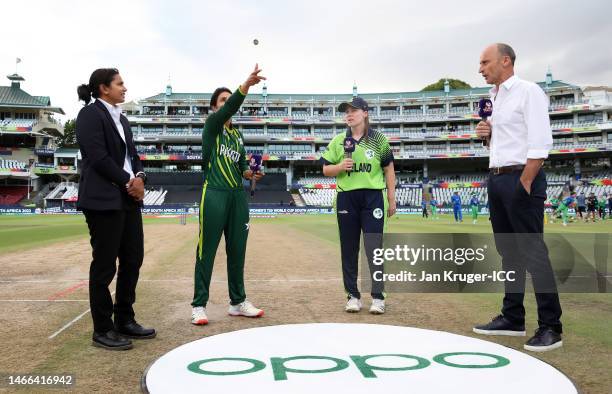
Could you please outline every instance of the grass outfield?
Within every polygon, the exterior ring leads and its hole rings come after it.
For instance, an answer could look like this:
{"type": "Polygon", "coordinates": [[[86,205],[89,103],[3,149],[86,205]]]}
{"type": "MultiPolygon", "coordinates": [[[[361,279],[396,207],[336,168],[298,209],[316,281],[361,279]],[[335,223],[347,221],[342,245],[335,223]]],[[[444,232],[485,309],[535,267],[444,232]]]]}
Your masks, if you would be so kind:
{"type": "MultiPolygon", "coordinates": [[[[152,361],[173,348],[202,337],[247,328],[268,325],[314,322],[371,323],[407,326],[440,330],[484,339],[520,350],[526,338],[481,337],[471,332],[472,324],[485,322],[498,312],[501,300],[501,294],[390,294],[387,314],[378,317],[363,313],[354,315],[344,313],[337,226],[333,215],[281,216],[270,218],[253,218],[247,253],[246,275],[249,298],[267,311],[263,319],[235,320],[226,316],[227,297],[224,247],[218,249],[208,310],[211,324],[203,328],[189,325],[193,280],[193,263],[197,232],[197,218],[191,217],[186,226],[181,226],[177,217],[145,218],[145,259],[138,288],[137,315],[142,324],[155,326],[160,334],[155,341],[139,341],[133,350],[119,357],[112,352],[105,352],[91,346],[91,316],[86,313],[88,307],[87,274],[91,256],[86,223],[81,215],[59,215],[55,216],[0,216],[0,265],[2,269],[0,288],[0,347],[10,350],[0,360],[0,372],[75,372],[77,376],[76,392],[92,392],[104,387],[107,392],[138,392],[140,375],[152,361]],[[308,281],[314,278],[323,278],[329,281],[308,281]]],[[[564,313],[564,346],[560,350],[534,356],[554,365],[570,376],[584,393],[608,393],[612,383],[610,355],[612,351],[612,294],[565,294],[560,295],[564,313]]],[[[404,215],[389,219],[388,232],[402,233],[491,232],[489,218],[483,215],[475,226],[468,217],[462,224],[454,224],[450,215],[443,215],[437,220],[424,220],[418,215],[404,215]]],[[[564,227],[559,224],[547,224],[546,232],[583,233],[612,232],[612,220],[593,224],[577,223],[564,227]]],[[[530,336],[536,326],[536,310],[533,294],[526,296],[527,328],[530,336]]]]}
{"type": "MultiPolygon", "coordinates": [[[[87,226],[83,215],[38,215],[34,216],[0,216],[0,253],[26,249],[33,247],[47,245],[64,240],[88,236],[87,226]]],[[[387,232],[400,233],[491,233],[491,227],[487,216],[481,216],[476,224],[472,224],[471,218],[465,217],[463,223],[455,224],[452,215],[439,215],[439,219],[424,219],[419,215],[396,215],[388,220],[387,232]]],[[[259,218],[255,217],[251,219],[254,223],[263,222],[271,222],[290,226],[301,231],[309,232],[327,241],[338,243],[338,231],[334,215],[282,215],[272,218],[259,218]]],[[[594,223],[570,223],[566,228],[559,223],[545,224],[545,232],[558,233],[612,233],[612,220],[605,220],[594,223]]],[[[178,223],[179,218],[173,217],[162,218],[154,217],[144,217],[144,224],[149,225],[165,223],[178,223]]],[[[190,217],[189,222],[197,222],[197,217],[190,217]]]]}

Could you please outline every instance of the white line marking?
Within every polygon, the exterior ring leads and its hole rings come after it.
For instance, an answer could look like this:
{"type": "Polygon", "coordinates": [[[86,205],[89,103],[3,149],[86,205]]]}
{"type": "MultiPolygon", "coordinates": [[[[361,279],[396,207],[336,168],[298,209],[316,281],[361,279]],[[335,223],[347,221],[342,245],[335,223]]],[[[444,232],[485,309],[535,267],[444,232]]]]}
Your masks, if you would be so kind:
{"type": "Polygon", "coordinates": [[[39,302],[43,303],[56,302],[89,302],[89,300],[83,299],[76,299],[54,300],[34,299],[0,299],[0,302],[39,302]]]}
{"type": "MultiPolygon", "coordinates": [[[[297,278],[295,279],[246,279],[245,282],[286,282],[290,283],[295,282],[320,282],[341,281],[343,278],[297,278]]],[[[45,283],[56,283],[79,282],[88,279],[69,279],[65,280],[0,280],[0,284],[4,283],[9,284],[26,284],[30,283],[34,284],[36,283],[40,284],[45,283]]],[[[139,279],[138,283],[142,282],[161,283],[167,282],[169,283],[178,282],[192,282],[194,278],[179,278],[175,279],[139,279]]],[[[603,275],[599,276],[589,275],[571,275],[567,278],[590,278],[594,279],[599,278],[612,278],[612,275],[603,275]]],[[[214,279],[210,282],[225,283],[227,280],[214,279]]]]}
{"type": "Polygon", "coordinates": [[[90,308],[84,312],[71,321],[65,325],[60,329],[48,337],[49,341],[55,337],[68,328],[79,320],[85,315],[90,312],[90,308]]]}
{"type": "MultiPolygon", "coordinates": [[[[88,309],[82,313],[57,331],[48,337],[49,341],[50,340],[54,338],[62,332],[67,329],[79,320],[84,316],[92,310],[88,309]]],[[[111,292],[111,296],[114,296],[115,292],[111,292]]]]}
{"type": "MultiPolygon", "coordinates": [[[[295,279],[246,279],[245,282],[318,282],[337,281],[341,281],[343,278],[297,278],[295,279]]],[[[87,279],[68,279],[66,280],[39,280],[35,281],[25,280],[0,280],[0,283],[16,284],[39,283],[54,283],[79,282],[87,279]]],[[[139,282],[153,282],[151,283],[160,282],[192,282],[194,278],[179,278],[175,279],[139,279],[139,282]]],[[[212,282],[225,283],[227,280],[213,279],[212,282]]]]}
{"type": "Polygon", "coordinates": [[[89,279],[66,279],[64,280],[0,280],[0,283],[58,283],[75,282],[80,282],[89,279]]]}

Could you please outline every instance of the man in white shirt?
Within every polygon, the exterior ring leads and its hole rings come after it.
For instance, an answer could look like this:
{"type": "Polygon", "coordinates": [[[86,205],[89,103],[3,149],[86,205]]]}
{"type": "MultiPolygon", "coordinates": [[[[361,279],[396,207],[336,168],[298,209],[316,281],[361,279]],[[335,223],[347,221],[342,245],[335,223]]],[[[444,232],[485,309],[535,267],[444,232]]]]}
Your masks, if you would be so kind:
{"type": "Polygon", "coordinates": [[[489,120],[480,122],[476,129],[477,135],[489,142],[490,156],[490,174],[488,182],[488,189],[491,220],[497,249],[502,258],[503,270],[515,272],[516,282],[506,282],[501,314],[488,323],[474,327],[474,332],[487,335],[500,335],[525,336],[525,309],[523,305],[526,270],[532,275],[538,309],[538,328],[532,338],[527,341],[524,348],[533,351],[545,351],[554,349],[562,346],[560,317],[562,313],[553,272],[543,236],[544,202],[546,198],[546,180],[542,165],[552,147],[552,134],[548,113],[548,97],[537,84],[523,80],[514,75],[515,52],[507,44],[492,44],[481,53],[479,71],[488,83],[494,85],[490,92],[493,105],[493,113],[489,120]]]}

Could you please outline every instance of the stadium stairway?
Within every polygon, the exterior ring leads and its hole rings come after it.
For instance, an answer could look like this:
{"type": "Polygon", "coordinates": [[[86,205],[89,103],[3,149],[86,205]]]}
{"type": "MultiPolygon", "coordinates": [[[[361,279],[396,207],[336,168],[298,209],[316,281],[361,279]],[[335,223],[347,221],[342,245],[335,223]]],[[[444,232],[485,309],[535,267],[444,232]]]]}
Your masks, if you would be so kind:
{"type": "Polygon", "coordinates": [[[299,192],[292,192],[291,195],[296,206],[298,207],[302,207],[306,206],[306,205],[300,196],[299,192]]]}

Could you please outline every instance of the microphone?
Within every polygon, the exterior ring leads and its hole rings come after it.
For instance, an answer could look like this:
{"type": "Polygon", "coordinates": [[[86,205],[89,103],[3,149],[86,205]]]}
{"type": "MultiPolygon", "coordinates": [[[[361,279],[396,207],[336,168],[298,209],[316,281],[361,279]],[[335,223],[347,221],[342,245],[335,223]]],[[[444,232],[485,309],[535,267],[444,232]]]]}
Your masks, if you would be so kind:
{"type": "MultiPolygon", "coordinates": [[[[491,100],[483,98],[479,101],[478,108],[479,106],[479,111],[478,113],[480,117],[483,121],[486,121],[488,117],[492,116],[493,108],[493,104],[491,100]]],[[[483,146],[489,146],[490,138],[485,138],[482,142],[483,146]]]]}
{"type": "Polygon", "coordinates": [[[352,137],[348,137],[344,139],[344,157],[347,158],[351,159],[352,158],[352,154],[355,150],[355,141],[352,137]]]}
{"type": "Polygon", "coordinates": [[[343,144],[344,146],[344,158],[347,159],[352,159],[352,154],[355,150],[355,145],[356,141],[351,137],[346,137],[343,144]]]}
{"type": "Polygon", "coordinates": [[[252,154],[249,163],[249,167],[252,172],[255,173],[259,172],[261,170],[262,156],[257,154],[252,154]]]}

